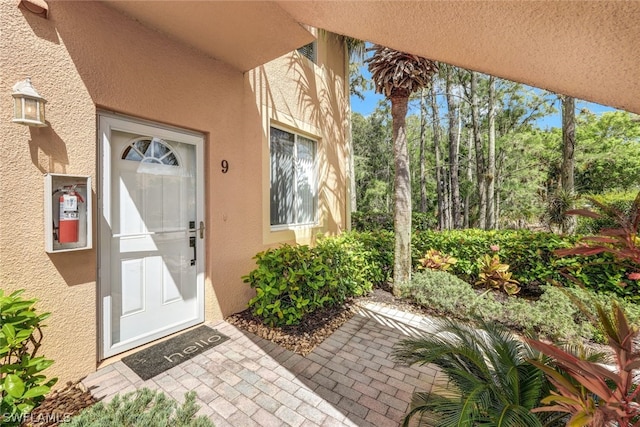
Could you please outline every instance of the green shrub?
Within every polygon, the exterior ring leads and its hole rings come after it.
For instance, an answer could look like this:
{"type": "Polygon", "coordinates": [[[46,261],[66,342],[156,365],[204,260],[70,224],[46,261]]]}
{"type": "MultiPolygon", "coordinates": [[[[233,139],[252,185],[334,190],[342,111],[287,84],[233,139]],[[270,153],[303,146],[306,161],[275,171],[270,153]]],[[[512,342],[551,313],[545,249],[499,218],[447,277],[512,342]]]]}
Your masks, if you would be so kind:
{"type": "Polygon", "coordinates": [[[339,237],[319,238],[316,247],[283,245],[275,249],[269,249],[256,255],[257,267],[242,279],[256,290],[256,296],[248,302],[253,314],[262,318],[267,325],[274,326],[298,324],[305,315],[325,306],[340,304],[350,297],[363,295],[371,290],[373,281],[381,278],[382,272],[375,260],[378,255],[368,251],[363,243],[348,232],[339,237]]]}
{"type": "Polygon", "coordinates": [[[546,284],[558,284],[564,286],[572,286],[576,283],[582,283],[588,288],[599,292],[612,293],[629,300],[640,301],[640,283],[627,279],[627,268],[615,260],[612,254],[601,254],[587,258],[578,256],[559,257],[554,254],[555,250],[572,247],[579,241],[579,236],[559,236],[552,233],[544,233],[521,230],[486,231],[471,229],[470,230],[426,231],[415,233],[413,237],[412,248],[413,265],[417,267],[420,259],[427,250],[432,248],[456,258],[458,262],[450,268],[449,272],[470,283],[478,281],[479,270],[475,264],[476,260],[491,252],[491,246],[498,245],[500,260],[509,265],[514,279],[521,284],[520,296],[540,296],[540,286],[546,284]]]}
{"type": "Polygon", "coordinates": [[[36,407],[44,398],[58,379],[48,379],[41,373],[54,362],[36,354],[42,342],[42,322],[48,317],[50,313],[36,313],[34,306],[36,299],[25,299],[21,297],[22,290],[6,295],[0,289],[0,425],[12,426],[20,424],[20,419],[36,407]]]}
{"type": "MultiPolygon", "coordinates": [[[[393,213],[387,213],[363,211],[352,212],[351,221],[352,229],[356,231],[394,231],[394,220],[393,213]]],[[[412,212],[412,229],[415,231],[431,230],[436,228],[437,224],[437,219],[432,213],[412,212]]]]}
{"type": "Polygon", "coordinates": [[[71,427],[119,427],[123,426],[132,427],[213,427],[213,423],[204,416],[194,417],[199,408],[195,402],[196,396],[195,392],[186,392],[184,403],[180,406],[172,399],[160,392],[145,388],[122,396],[117,395],[108,403],[99,402],[92,406],[81,411],[78,415],[73,417],[67,425],[71,427]]]}

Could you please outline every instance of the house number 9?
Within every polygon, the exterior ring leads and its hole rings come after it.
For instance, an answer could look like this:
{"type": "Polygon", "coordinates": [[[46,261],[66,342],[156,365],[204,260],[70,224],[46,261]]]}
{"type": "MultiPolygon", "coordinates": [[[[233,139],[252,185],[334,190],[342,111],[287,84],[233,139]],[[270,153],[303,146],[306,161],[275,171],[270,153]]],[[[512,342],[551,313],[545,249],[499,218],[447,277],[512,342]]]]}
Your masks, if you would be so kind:
{"type": "Polygon", "coordinates": [[[227,160],[222,160],[221,164],[222,168],[222,173],[227,173],[229,169],[229,164],[227,160]]]}

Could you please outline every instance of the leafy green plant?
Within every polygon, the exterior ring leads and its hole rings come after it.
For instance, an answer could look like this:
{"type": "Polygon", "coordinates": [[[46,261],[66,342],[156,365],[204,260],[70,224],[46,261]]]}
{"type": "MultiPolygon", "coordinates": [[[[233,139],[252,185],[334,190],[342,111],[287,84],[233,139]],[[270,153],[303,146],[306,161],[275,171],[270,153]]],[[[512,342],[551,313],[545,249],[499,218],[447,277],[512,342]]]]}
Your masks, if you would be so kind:
{"type": "Polygon", "coordinates": [[[425,254],[423,258],[419,259],[418,269],[427,269],[445,271],[449,270],[449,268],[457,262],[457,259],[447,254],[443,254],[437,250],[433,249],[429,249],[425,254]]]}
{"type": "Polygon", "coordinates": [[[376,255],[369,252],[361,242],[348,234],[340,237],[320,237],[315,248],[304,245],[294,246],[285,244],[275,249],[269,249],[256,255],[257,267],[242,279],[256,290],[256,296],[248,302],[253,314],[262,318],[267,325],[274,326],[292,325],[299,323],[303,316],[325,306],[341,304],[348,298],[365,294],[372,289],[372,281],[383,274],[375,262],[376,255]]]}
{"type": "Polygon", "coordinates": [[[547,364],[534,360],[530,361],[545,374],[555,387],[555,391],[541,401],[545,406],[533,410],[537,412],[551,411],[568,413],[571,417],[566,426],[604,426],[613,424],[620,426],[640,426],[640,388],[634,381],[634,372],[640,365],[640,353],[634,347],[635,340],[638,335],[638,329],[630,326],[623,310],[615,304],[612,308],[612,316],[605,312],[603,306],[598,306],[598,316],[606,335],[609,345],[615,356],[615,369],[587,360],[582,359],[554,345],[531,339],[527,342],[533,347],[551,358],[553,363],[547,364]]]}
{"type": "MultiPolygon", "coordinates": [[[[394,231],[394,224],[393,213],[365,211],[352,212],[351,219],[353,230],[360,231],[394,231]]],[[[432,213],[412,212],[412,226],[414,231],[434,230],[437,226],[437,219],[432,213]]]]}
{"type": "Polygon", "coordinates": [[[52,365],[53,361],[41,356],[36,356],[43,338],[42,329],[44,320],[48,317],[49,313],[37,313],[34,307],[37,301],[33,299],[25,299],[21,296],[24,291],[20,290],[7,295],[0,289],[0,425],[14,426],[20,424],[20,418],[35,408],[44,398],[58,379],[47,379],[41,372],[52,365]]]}
{"type": "Polygon", "coordinates": [[[492,256],[486,254],[477,260],[479,271],[479,278],[474,284],[494,289],[501,289],[509,295],[516,295],[520,290],[518,281],[512,278],[512,274],[509,270],[509,265],[500,262],[500,257],[496,254],[492,256]]]}
{"type": "Polygon", "coordinates": [[[70,427],[91,427],[95,426],[108,427],[146,427],[150,426],[159,427],[213,427],[213,423],[205,416],[194,417],[200,407],[195,403],[196,397],[195,391],[186,393],[184,403],[180,406],[172,399],[160,392],[146,388],[122,395],[117,395],[108,403],[99,402],[92,406],[83,410],[66,424],[70,427]]]}
{"type": "Polygon", "coordinates": [[[441,320],[423,337],[406,339],[397,344],[393,354],[395,359],[408,364],[434,364],[447,376],[448,384],[443,388],[435,387],[429,393],[415,393],[410,410],[404,420],[403,426],[409,426],[413,417],[418,416],[418,425],[459,426],[539,426],[551,424],[550,420],[530,411],[539,404],[542,394],[548,387],[543,374],[528,361],[537,357],[536,353],[525,343],[514,336],[505,328],[495,324],[484,322],[478,327],[451,320],[441,320]]]}

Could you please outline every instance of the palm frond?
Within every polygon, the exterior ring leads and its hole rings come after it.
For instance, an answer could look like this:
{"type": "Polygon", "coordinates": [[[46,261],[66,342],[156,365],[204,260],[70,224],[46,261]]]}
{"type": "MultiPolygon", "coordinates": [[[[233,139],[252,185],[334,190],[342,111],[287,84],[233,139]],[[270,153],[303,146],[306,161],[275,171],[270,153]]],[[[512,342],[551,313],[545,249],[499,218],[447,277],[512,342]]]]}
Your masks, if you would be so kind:
{"type": "Polygon", "coordinates": [[[438,71],[438,65],[435,61],[414,55],[398,51],[379,45],[375,45],[370,49],[374,52],[372,57],[366,60],[370,72],[377,92],[389,97],[397,93],[407,96],[421,88],[426,87],[430,84],[432,76],[438,71]]]}
{"type": "Polygon", "coordinates": [[[514,336],[505,328],[496,324],[481,323],[478,328],[463,323],[450,320],[441,320],[436,322],[433,328],[422,337],[405,339],[396,345],[393,355],[395,359],[410,364],[435,364],[450,382],[446,394],[437,389],[417,397],[421,403],[414,402],[410,418],[418,413],[430,419],[436,417],[438,426],[480,425],[503,426],[542,426],[539,415],[529,411],[539,404],[545,380],[543,373],[530,363],[528,359],[538,357],[538,353],[514,336]]]}

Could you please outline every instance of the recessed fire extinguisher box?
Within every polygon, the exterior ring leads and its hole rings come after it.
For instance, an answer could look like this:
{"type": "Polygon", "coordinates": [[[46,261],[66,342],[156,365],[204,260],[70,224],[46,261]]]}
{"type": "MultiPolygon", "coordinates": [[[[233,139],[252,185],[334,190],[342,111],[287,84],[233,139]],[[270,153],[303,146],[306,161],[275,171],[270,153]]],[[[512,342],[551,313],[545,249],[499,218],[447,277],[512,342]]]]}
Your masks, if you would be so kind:
{"type": "Polygon", "coordinates": [[[87,176],[76,176],[61,174],[45,174],[45,183],[44,205],[45,209],[45,250],[49,253],[83,250],[92,248],[91,177],[87,176]]]}

